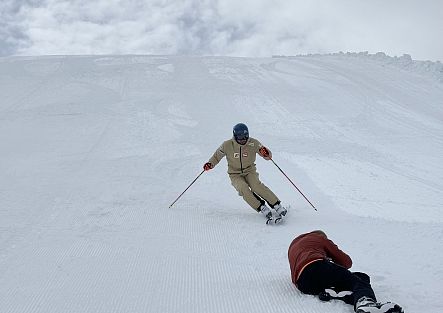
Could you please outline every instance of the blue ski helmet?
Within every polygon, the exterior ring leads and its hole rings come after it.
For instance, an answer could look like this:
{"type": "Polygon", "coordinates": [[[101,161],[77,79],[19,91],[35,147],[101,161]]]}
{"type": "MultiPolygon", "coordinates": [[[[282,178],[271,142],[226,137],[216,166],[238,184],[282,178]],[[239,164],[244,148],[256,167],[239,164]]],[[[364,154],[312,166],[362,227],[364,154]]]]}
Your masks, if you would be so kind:
{"type": "Polygon", "coordinates": [[[249,133],[248,128],[245,124],[241,123],[237,123],[233,128],[233,135],[236,142],[242,145],[246,144],[247,141],[249,137],[249,133]]]}

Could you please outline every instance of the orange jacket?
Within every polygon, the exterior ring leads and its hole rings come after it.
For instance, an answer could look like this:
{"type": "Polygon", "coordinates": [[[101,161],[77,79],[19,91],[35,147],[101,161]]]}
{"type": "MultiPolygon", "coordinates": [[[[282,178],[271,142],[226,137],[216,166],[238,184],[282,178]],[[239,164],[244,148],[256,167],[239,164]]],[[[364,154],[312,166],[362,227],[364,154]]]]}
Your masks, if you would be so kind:
{"type": "Polygon", "coordinates": [[[352,261],[349,255],[339,249],[335,243],[323,236],[317,233],[310,232],[301,235],[294,239],[290,245],[288,251],[288,256],[291,272],[292,282],[296,284],[299,276],[306,265],[314,260],[330,258],[335,263],[340,265],[348,269],[352,266],[352,261]]]}

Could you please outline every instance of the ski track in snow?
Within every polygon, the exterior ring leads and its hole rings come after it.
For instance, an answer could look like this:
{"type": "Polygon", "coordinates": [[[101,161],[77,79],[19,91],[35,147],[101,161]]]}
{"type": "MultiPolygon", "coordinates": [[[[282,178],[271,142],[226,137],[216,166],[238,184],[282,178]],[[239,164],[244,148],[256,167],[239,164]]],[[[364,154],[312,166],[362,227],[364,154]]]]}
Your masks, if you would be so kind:
{"type": "Polygon", "coordinates": [[[311,296],[302,295],[291,283],[287,254],[288,245],[299,233],[323,228],[354,260],[354,269],[368,272],[379,301],[395,300],[409,312],[439,312],[443,307],[440,292],[443,286],[442,220],[443,192],[443,168],[440,160],[443,153],[443,84],[419,73],[386,66],[388,61],[332,55],[291,58],[257,59],[247,58],[140,56],[4,58],[0,62],[0,172],[0,311],[5,313],[68,312],[293,312],[304,313],[353,312],[352,307],[339,302],[323,303],[311,296]],[[230,134],[232,126],[239,122],[247,123],[253,136],[272,149],[275,160],[319,209],[315,212],[271,163],[258,159],[257,166],[261,178],[292,209],[282,225],[266,226],[262,217],[246,206],[229,183],[225,159],[213,170],[204,174],[172,208],[167,209],[172,202],[201,171],[201,166],[230,134]]]}

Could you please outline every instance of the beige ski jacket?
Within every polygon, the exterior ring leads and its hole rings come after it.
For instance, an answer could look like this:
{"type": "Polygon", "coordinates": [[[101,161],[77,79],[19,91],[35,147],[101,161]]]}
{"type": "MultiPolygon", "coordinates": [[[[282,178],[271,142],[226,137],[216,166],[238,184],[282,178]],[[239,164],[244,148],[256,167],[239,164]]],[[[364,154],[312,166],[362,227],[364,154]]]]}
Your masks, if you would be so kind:
{"type": "MultiPolygon", "coordinates": [[[[217,149],[213,155],[209,160],[213,167],[217,165],[221,160],[222,158],[226,156],[228,165],[228,174],[237,174],[248,173],[256,171],[256,167],[255,162],[257,153],[261,155],[259,151],[260,148],[264,146],[256,139],[250,137],[245,145],[241,145],[236,142],[234,138],[227,140],[217,149]]],[[[269,149],[267,148],[269,152],[270,156],[265,159],[273,158],[269,149]]]]}

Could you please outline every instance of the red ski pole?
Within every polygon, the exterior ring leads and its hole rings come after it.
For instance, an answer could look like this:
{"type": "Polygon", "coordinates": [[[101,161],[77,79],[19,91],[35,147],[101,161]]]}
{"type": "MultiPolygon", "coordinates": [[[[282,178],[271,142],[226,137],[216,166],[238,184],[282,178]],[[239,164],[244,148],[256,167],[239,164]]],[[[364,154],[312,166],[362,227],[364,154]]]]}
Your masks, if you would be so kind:
{"type": "Polygon", "coordinates": [[[204,172],[206,170],[202,170],[202,171],[189,185],[177,198],[169,207],[170,209],[179,199],[195,182],[204,172]]]}
{"type": "Polygon", "coordinates": [[[283,171],[274,161],[272,158],[271,160],[274,164],[281,172],[290,182],[297,190],[305,199],[314,209],[314,210],[318,211],[317,210],[314,206],[301,191],[292,181],[283,171]]]}

